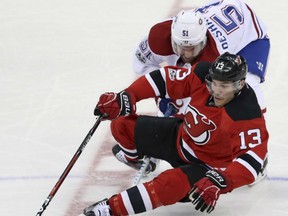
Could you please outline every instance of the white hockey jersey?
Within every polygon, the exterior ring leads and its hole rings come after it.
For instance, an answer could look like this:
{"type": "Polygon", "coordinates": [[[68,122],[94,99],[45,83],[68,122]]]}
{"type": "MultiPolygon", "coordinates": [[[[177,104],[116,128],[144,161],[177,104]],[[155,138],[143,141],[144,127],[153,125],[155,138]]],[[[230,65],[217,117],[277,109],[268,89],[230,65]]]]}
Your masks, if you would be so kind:
{"type": "MultiPolygon", "coordinates": [[[[248,51],[251,52],[259,51],[254,49],[255,46],[261,47],[261,52],[265,52],[257,60],[253,59],[250,63],[249,59],[251,56],[255,57],[255,55],[247,56],[243,55],[246,59],[249,67],[252,73],[256,74],[264,80],[266,65],[270,46],[266,28],[264,24],[256,15],[248,5],[241,0],[214,0],[202,7],[197,8],[194,10],[201,12],[205,17],[208,29],[208,42],[205,48],[206,52],[204,52],[198,57],[194,63],[201,61],[214,61],[221,53],[228,52],[235,54],[239,53],[251,43],[263,39],[268,43],[266,47],[261,43],[255,45],[248,51]],[[262,66],[262,71],[253,71],[250,64],[256,64],[256,67],[259,67],[255,61],[262,66]],[[207,52],[207,50],[211,50],[212,48],[213,52],[207,52]]],[[[135,73],[142,75],[159,68],[165,63],[167,65],[176,65],[179,58],[173,51],[171,43],[171,25],[174,17],[166,20],[153,26],[148,34],[141,42],[136,49],[133,61],[133,69],[135,73]]]]}

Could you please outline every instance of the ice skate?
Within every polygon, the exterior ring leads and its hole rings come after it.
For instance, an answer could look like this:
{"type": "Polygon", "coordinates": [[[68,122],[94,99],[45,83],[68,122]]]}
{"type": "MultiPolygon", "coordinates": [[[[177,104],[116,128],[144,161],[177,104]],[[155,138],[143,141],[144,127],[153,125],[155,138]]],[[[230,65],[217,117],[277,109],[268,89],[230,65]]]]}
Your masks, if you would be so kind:
{"type": "MultiPolygon", "coordinates": [[[[134,169],[139,170],[141,167],[143,163],[143,160],[141,159],[137,161],[128,161],[125,156],[125,154],[121,148],[117,143],[112,149],[112,152],[117,159],[121,162],[125,164],[134,169]]],[[[151,158],[150,157],[150,161],[146,169],[145,174],[146,175],[151,172],[155,171],[160,160],[159,159],[151,158]]]]}
{"type": "Polygon", "coordinates": [[[105,199],[100,201],[84,209],[83,215],[84,214],[86,216],[111,216],[110,208],[108,204],[108,200],[107,198],[105,199]]]}

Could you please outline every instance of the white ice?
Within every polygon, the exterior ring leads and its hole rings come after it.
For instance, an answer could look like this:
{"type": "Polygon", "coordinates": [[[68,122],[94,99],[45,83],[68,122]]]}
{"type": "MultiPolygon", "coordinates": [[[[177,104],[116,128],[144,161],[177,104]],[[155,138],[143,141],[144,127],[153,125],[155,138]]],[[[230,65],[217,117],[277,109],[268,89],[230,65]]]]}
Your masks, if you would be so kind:
{"type": "MultiPolygon", "coordinates": [[[[208,1],[168,0],[149,0],[143,1],[125,0],[121,1],[109,0],[102,1],[82,0],[0,0],[0,152],[0,215],[36,215],[43,203],[95,121],[93,110],[100,94],[107,91],[119,91],[126,87],[135,79],[131,64],[133,48],[153,24],[173,14],[181,8],[196,7],[208,1]]],[[[220,198],[215,211],[210,215],[221,216],[288,215],[288,134],[286,125],[288,105],[287,99],[288,91],[287,77],[288,71],[288,45],[285,41],[287,34],[288,4],[287,0],[270,1],[246,0],[268,26],[272,46],[266,80],[263,87],[268,109],[267,124],[270,133],[268,179],[253,187],[244,187],[220,198]]],[[[49,216],[78,215],[86,205],[122,191],[131,185],[133,177],[136,173],[118,162],[112,157],[111,150],[114,142],[109,131],[109,122],[102,122],[62,185],[43,214],[49,216]]],[[[195,211],[189,203],[163,207],[143,215],[159,216],[176,215],[206,215],[195,211]]],[[[139,103],[138,111],[154,113],[155,109],[153,101],[139,103]]],[[[164,162],[160,168],[166,168],[164,162]]]]}

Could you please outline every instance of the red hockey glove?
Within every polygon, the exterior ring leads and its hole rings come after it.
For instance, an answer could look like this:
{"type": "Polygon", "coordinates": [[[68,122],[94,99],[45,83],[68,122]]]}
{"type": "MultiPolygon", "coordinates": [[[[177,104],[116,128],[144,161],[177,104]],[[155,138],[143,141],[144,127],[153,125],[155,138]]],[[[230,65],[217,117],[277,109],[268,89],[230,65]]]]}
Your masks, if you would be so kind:
{"type": "Polygon", "coordinates": [[[200,210],[202,212],[206,210],[208,212],[206,213],[211,213],[214,209],[220,194],[223,194],[232,191],[232,186],[230,182],[224,177],[225,175],[224,173],[219,171],[214,170],[210,170],[206,173],[206,177],[203,178],[194,184],[194,186],[191,191],[189,195],[189,197],[195,207],[196,210],[200,210]]]}
{"type": "Polygon", "coordinates": [[[130,95],[126,92],[122,91],[119,93],[108,92],[101,95],[98,102],[96,107],[94,110],[94,115],[108,114],[106,119],[111,120],[112,120],[120,116],[126,116],[134,112],[135,112],[135,110],[131,101],[130,95]]]}

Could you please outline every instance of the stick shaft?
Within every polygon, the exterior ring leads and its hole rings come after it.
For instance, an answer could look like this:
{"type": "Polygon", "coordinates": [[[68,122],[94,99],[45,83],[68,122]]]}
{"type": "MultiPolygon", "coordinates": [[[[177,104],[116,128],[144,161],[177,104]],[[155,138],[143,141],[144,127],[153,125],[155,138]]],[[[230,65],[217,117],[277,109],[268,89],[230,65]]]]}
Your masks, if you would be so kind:
{"type": "Polygon", "coordinates": [[[74,155],[67,166],[55,185],[42,205],[42,206],[36,215],[37,216],[41,216],[42,214],[45,210],[62,184],[65,179],[83,151],[87,144],[98,127],[102,119],[102,116],[99,116],[97,120],[84,139],[74,155]]]}

